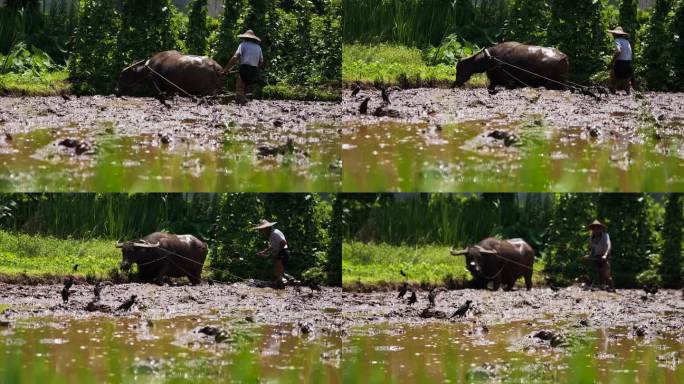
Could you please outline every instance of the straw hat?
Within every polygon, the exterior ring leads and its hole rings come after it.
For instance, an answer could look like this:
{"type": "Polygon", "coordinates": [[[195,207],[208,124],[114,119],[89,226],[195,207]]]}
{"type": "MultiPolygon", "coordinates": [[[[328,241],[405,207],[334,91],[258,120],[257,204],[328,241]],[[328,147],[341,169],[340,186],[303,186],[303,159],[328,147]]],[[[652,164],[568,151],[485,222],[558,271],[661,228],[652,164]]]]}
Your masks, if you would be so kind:
{"type": "Polygon", "coordinates": [[[622,36],[629,37],[630,35],[624,31],[622,27],[619,26],[612,30],[608,30],[608,32],[614,35],[618,36],[622,36]]]}
{"type": "Polygon", "coordinates": [[[276,222],[269,222],[268,220],[262,219],[258,225],[252,228],[255,230],[257,230],[269,228],[274,226],[278,223],[276,222]]]}
{"type": "Polygon", "coordinates": [[[608,228],[604,224],[597,220],[594,220],[594,221],[586,227],[589,229],[591,229],[595,227],[599,227],[603,229],[608,228]]]}
{"type": "Polygon", "coordinates": [[[253,30],[247,30],[245,33],[238,35],[238,38],[249,39],[254,40],[258,42],[261,42],[261,39],[254,34],[253,30]]]}

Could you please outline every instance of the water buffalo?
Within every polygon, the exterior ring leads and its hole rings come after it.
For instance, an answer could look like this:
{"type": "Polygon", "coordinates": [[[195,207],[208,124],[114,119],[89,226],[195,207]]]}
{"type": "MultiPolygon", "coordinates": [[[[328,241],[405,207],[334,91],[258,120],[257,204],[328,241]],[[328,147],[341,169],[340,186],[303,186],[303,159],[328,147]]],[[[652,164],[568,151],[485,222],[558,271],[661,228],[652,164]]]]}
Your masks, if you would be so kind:
{"type": "Polygon", "coordinates": [[[483,240],[476,245],[460,251],[452,249],[451,254],[455,256],[466,255],[466,266],[475,279],[487,282],[494,281],[494,290],[498,290],[502,282],[505,290],[511,290],[517,278],[524,277],[527,290],[531,290],[534,255],[533,249],[523,239],[515,239],[501,240],[494,238],[488,238],[483,240]]]}
{"type": "Polygon", "coordinates": [[[128,271],[133,263],[137,263],[140,277],[145,281],[154,281],[161,283],[164,277],[180,277],[187,276],[193,285],[200,283],[202,270],[208,251],[207,244],[191,235],[177,235],[161,232],[155,232],[139,240],[117,243],[116,247],[122,249],[122,257],[121,268],[128,271]]]}
{"type": "Polygon", "coordinates": [[[172,85],[170,81],[186,92],[198,96],[214,94],[221,84],[223,76],[222,68],[216,61],[204,56],[185,55],[175,51],[165,51],[153,55],[150,59],[139,61],[122,70],[117,87],[117,95],[129,93],[137,86],[151,81],[156,91],[168,94],[179,94],[186,96],[184,92],[172,85]],[[164,80],[161,76],[169,80],[164,80]]]}
{"type": "Polygon", "coordinates": [[[522,87],[526,85],[534,87],[545,87],[549,89],[566,89],[563,85],[548,80],[502,63],[508,63],[564,84],[569,79],[570,63],[567,55],[554,48],[525,45],[517,42],[505,42],[481,51],[473,56],[460,60],[457,65],[457,74],[456,85],[460,87],[471,78],[473,74],[486,72],[490,82],[488,87],[490,91],[494,91],[497,85],[502,85],[508,88],[522,87]]]}

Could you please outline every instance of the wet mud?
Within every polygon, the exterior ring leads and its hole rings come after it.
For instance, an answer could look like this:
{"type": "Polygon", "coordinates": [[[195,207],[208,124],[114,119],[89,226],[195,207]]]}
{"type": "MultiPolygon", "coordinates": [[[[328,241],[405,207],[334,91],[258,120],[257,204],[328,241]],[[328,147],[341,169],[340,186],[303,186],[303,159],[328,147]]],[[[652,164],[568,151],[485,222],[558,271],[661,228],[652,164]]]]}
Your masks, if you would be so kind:
{"type": "Polygon", "coordinates": [[[129,284],[107,285],[101,290],[101,301],[94,301],[93,285],[77,284],[72,287],[68,303],[62,304],[61,285],[24,286],[0,284],[0,353],[10,361],[0,369],[11,366],[11,358],[19,359],[21,366],[58,372],[65,381],[120,382],[165,382],[171,380],[203,382],[253,382],[255,378],[288,382],[340,382],[341,346],[339,313],[341,306],[341,293],[340,289],[326,288],[311,293],[306,287],[299,292],[290,288],[283,290],[255,288],[245,283],[194,286],[160,286],[145,284],[129,284]],[[128,311],[118,308],[134,294],[138,298],[128,311]]]}
{"type": "Polygon", "coordinates": [[[344,359],[348,371],[388,377],[401,383],[440,382],[507,382],[511,381],[555,383],[576,380],[608,382],[650,382],[679,383],[684,369],[682,358],[684,354],[684,301],[681,291],[661,290],[654,295],[638,290],[619,290],[615,293],[582,290],[578,287],[569,287],[555,292],[547,288],[535,288],[531,291],[497,292],[467,289],[442,292],[437,296],[435,306],[430,308],[426,291],[417,291],[417,303],[409,305],[406,299],[397,299],[397,292],[358,293],[344,291],[345,347],[344,359]],[[462,317],[452,317],[467,300],[473,301],[462,317]]]}
{"type": "Polygon", "coordinates": [[[648,328],[648,333],[653,334],[660,332],[680,332],[684,342],[684,298],[679,290],[659,290],[657,294],[647,294],[642,290],[619,290],[615,293],[600,291],[587,291],[575,286],[552,291],[548,288],[534,288],[530,291],[520,290],[509,292],[465,289],[442,292],[437,295],[434,310],[443,312],[447,315],[446,319],[420,317],[423,310],[429,306],[428,291],[417,291],[417,303],[408,306],[407,298],[399,299],[396,291],[367,293],[343,292],[345,318],[348,324],[365,325],[378,323],[395,322],[412,324],[476,322],[489,325],[500,324],[517,321],[529,321],[543,319],[568,322],[568,327],[578,326],[595,327],[618,326],[630,327],[644,325],[648,328]],[[472,300],[471,305],[465,316],[450,318],[467,300],[472,300]]]}
{"type": "Polygon", "coordinates": [[[182,98],[170,99],[168,108],[152,98],[118,98],[111,96],[76,97],[66,101],[59,97],[0,97],[0,166],[3,170],[2,189],[54,190],[56,186],[60,189],[145,190],[145,184],[152,185],[146,189],[174,191],[186,190],[189,184],[196,191],[223,190],[239,188],[243,190],[336,190],[340,183],[339,135],[338,131],[339,103],[276,101],[254,101],[242,107],[212,103],[198,103],[182,98]],[[106,181],[115,178],[129,188],[106,181]]]}
{"type": "Polygon", "coordinates": [[[393,112],[378,118],[372,114],[384,104],[379,91],[372,89],[365,90],[352,97],[348,90],[344,94],[342,109],[344,122],[360,122],[370,124],[383,120],[391,119],[408,123],[428,123],[435,126],[478,120],[488,120],[495,119],[512,122],[533,118],[542,119],[551,126],[560,128],[583,127],[599,135],[623,136],[632,140],[643,140],[635,128],[644,120],[657,122],[659,136],[681,135],[684,124],[684,93],[646,93],[627,96],[623,94],[604,96],[600,101],[588,96],[562,91],[535,89],[502,90],[491,96],[485,88],[461,89],[422,89],[392,91],[389,96],[391,103],[383,109],[393,112]],[[360,114],[358,108],[365,97],[370,97],[367,116],[360,114]]]}
{"type": "Polygon", "coordinates": [[[260,324],[270,324],[310,322],[320,330],[336,331],[339,327],[338,313],[341,306],[341,289],[323,287],[321,291],[312,291],[304,286],[299,291],[291,287],[281,290],[254,287],[244,283],[191,286],[164,286],[131,283],[108,285],[102,288],[101,297],[96,310],[89,311],[85,308],[95,299],[93,284],[76,284],[72,286],[68,302],[64,304],[60,295],[63,286],[59,284],[35,286],[0,284],[0,306],[4,306],[0,318],[6,321],[41,316],[64,316],[77,319],[106,316],[117,317],[133,317],[149,319],[166,319],[174,317],[207,314],[260,324]],[[136,302],[129,311],[116,311],[117,307],[129,299],[132,294],[137,296],[136,302]]]}
{"type": "Polygon", "coordinates": [[[505,90],[490,96],[486,89],[415,89],[390,92],[391,105],[383,102],[380,91],[367,89],[353,96],[347,91],[343,100],[342,156],[344,164],[344,192],[393,191],[564,191],[672,191],[684,188],[684,94],[648,93],[630,96],[610,95],[599,101],[590,97],[567,92],[538,89],[505,90]],[[368,114],[360,114],[359,105],[369,97],[368,114]]]}

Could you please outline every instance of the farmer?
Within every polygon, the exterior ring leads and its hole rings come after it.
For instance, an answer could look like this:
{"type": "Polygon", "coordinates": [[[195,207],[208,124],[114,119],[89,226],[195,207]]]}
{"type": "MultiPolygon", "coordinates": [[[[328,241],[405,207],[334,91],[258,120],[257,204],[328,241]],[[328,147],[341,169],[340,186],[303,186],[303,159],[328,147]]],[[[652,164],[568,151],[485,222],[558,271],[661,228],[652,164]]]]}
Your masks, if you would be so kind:
{"type": "Polygon", "coordinates": [[[230,72],[238,62],[239,64],[239,75],[236,81],[236,100],[237,104],[243,105],[247,103],[246,92],[257,80],[259,73],[259,68],[262,68],[265,64],[262,51],[260,44],[262,40],[251,30],[249,30],[238,36],[240,43],[237,50],[234,55],[230,60],[224,72],[230,72]]]}
{"type": "Polygon", "coordinates": [[[620,26],[613,30],[609,30],[615,39],[615,49],[610,66],[610,73],[609,88],[612,94],[619,90],[625,90],[628,96],[631,92],[631,84],[633,76],[632,57],[632,50],[630,42],[628,41],[629,35],[620,26]]]}
{"type": "Polygon", "coordinates": [[[607,287],[607,290],[614,292],[614,287],[610,269],[611,243],[608,233],[606,231],[606,226],[596,219],[586,227],[591,231],[591,235],[589,243],[590,247],[590,255],[583,257],[583,260],[588,261],[593,261],[598,273],[600,287],[607,287]]]}
{"type": "Polygon", "coordinates": [[[257,256],[264,257],[270,256],[274,259],[275,282],[275,288],[284,288],[284,284],[283,279],[285,266],[287,265],[290,255],[287,242],[283,233],[274,227],[277,222],[270,222],[264,219],[260,221],[259,225],[255,226],[254,229],[259,231],[260,234],[268,240],[268,247],[265,249],[257,253],[257,256]]]}

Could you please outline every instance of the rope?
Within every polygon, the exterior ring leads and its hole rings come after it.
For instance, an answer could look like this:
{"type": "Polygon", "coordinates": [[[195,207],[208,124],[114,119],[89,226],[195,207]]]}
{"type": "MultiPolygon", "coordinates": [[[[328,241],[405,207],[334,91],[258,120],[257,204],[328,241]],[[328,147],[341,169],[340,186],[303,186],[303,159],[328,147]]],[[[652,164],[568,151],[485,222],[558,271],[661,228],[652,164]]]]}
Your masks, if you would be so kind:
{"type": "MultiPolygon", "coordinates": [[[[520,67],[513,64],[508,63],[496,57],[491,55],[485,50],[487,54],[487,57],[495,60],[502,64],[507,65],[527,73],[538,77],[552,82],[567,88],[568,84],[567,82],[565,83],[554,80],[544,76],[525,69],[520,67]]],[[[586,88],[587,87],[581,86],[578,87],[586,88]]]]}
{"type": "Polygon", "coordinates": [[[147,64],[145,64],[145,67],[158,76],[176,88],[182,92],[187,96],[196,101],[196,97],[192,95],[179,86],[174,83],[153,69],[147,64]]]}

